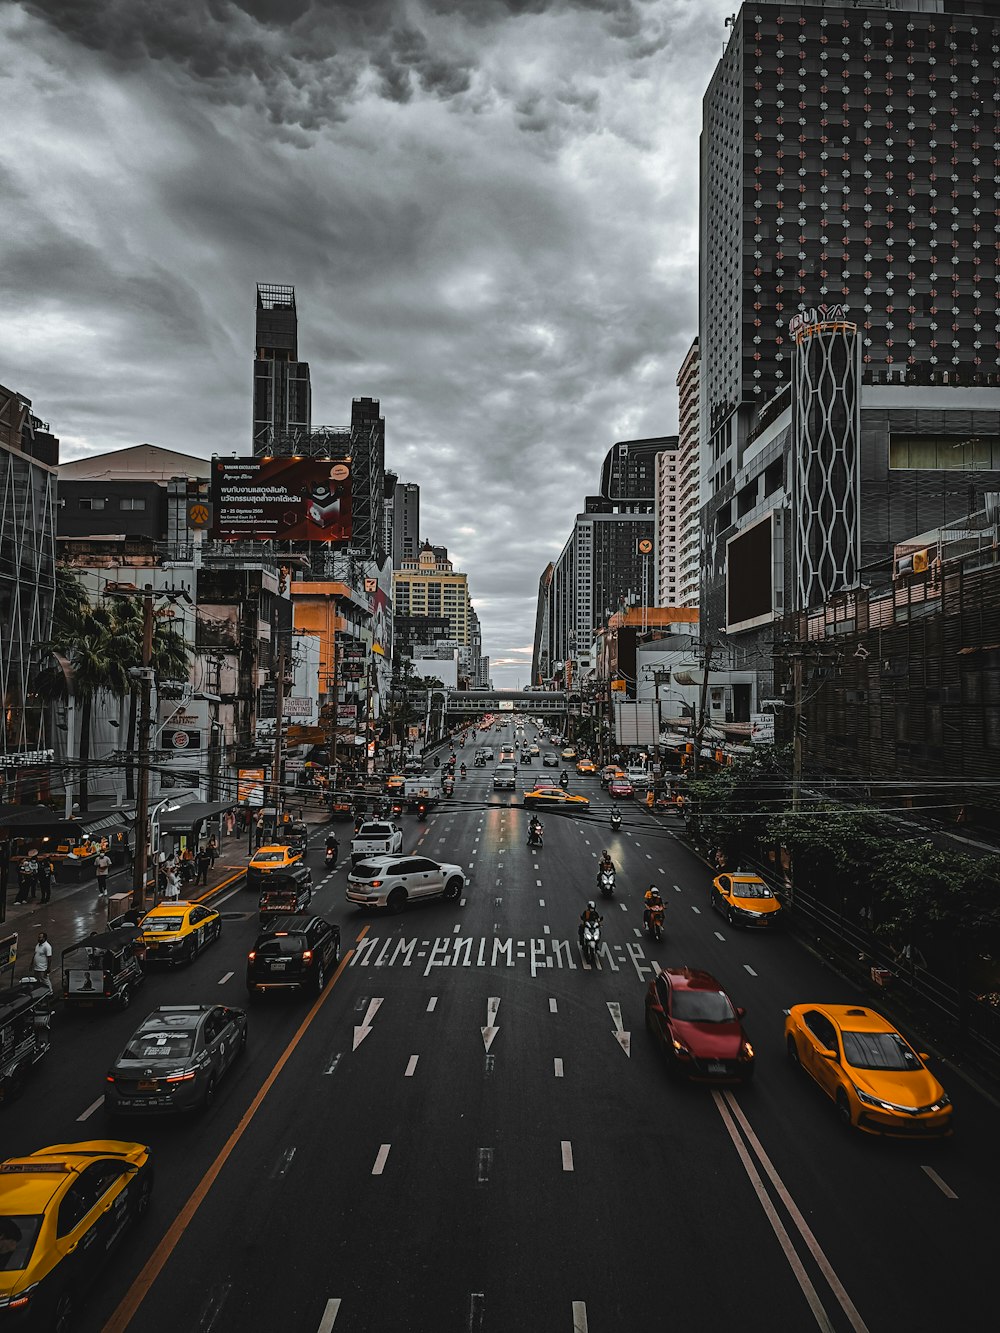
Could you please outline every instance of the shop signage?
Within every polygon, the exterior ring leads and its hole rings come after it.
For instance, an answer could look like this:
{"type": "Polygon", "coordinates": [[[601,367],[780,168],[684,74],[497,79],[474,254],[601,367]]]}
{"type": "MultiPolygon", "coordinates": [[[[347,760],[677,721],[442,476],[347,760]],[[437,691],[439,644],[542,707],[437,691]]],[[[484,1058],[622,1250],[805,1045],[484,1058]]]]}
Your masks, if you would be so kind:
{"type": "Polygon", "coordinates": [[[197,730],[176,729],[171,726],[163,728],[161,735],[161,748],[168,751],[201,749],[201,733],[197,730]]]}
{"type": "Polygon", "coordinates": [[[848,307],[841,303],[836,304],[822,305],[801,311],[791,317],[789,321],[789,336],[794,337],[805,329],[821,323],[834,322],[841,322],[845,320],[848,307]]]}
{"type": "Polygon", "coordinates": [[[751,716],[750,740],[753,744],[773,744],[775,737],[775,718],[773,713],[755,714],[751,716]]]}
{"type": "Polygon", "coordinates": [[[43,765],[53,762],[55,752],[51,749],[14,752],[0,756],[0,766],[10,768],[43,765]]]}

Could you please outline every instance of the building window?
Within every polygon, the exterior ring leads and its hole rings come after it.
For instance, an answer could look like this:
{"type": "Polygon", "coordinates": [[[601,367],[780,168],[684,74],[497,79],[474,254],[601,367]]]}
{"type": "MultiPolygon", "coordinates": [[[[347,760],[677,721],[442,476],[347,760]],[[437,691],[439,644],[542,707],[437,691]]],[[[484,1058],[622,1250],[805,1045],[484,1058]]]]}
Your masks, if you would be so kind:
{"type": "Polygon", "coordinates": [[[83,510],[104,510],[106,501],[102,498],[92,498],[88,497],[79,499],[79,507],[83,510]]]}
{"type": "Polygon", "coordinates": [[[146,499],[126,498],[120,499],[120,509],[123,511],[145,511],[146,507],[146,499]]]}
{"type": "Polygon", "coordinates": [[[891,469],[930,470],[1000,470],[1000,435],[957,435],[891,436],[889,444],[889,465],[891,469]]]}

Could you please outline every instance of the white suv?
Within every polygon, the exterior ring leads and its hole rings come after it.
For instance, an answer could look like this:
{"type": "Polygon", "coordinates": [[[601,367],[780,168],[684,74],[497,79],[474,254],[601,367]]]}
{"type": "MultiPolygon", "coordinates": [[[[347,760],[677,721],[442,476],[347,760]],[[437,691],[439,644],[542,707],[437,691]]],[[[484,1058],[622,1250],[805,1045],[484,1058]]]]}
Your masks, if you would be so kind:
{"type": "Polygon", "coordinates": [[[639,766],[637,767],[628,767],[626,770],[628,780],[635,789],[645,789],[649,784],[650,776],[648,771],[643,767],[639,766]]]}
{"type": "Polygon", "coordinates": [[[440,863],[421,856],[383,857],[368,858],[354,867],[348,876],[347,901],[370,907],[383,907],[395,912],[402,911],[409,899],[441,897],[449,901],[457,900],[467,883],[466,872],[459,865],[440,863]]]}

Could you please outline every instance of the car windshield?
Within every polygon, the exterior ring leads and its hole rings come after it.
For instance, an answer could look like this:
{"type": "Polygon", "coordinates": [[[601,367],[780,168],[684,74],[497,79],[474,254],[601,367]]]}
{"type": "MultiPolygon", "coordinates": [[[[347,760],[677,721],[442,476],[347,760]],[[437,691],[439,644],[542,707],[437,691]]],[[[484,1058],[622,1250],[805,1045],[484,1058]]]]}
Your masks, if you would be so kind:
{"type": "Polygon", "coordinates": [[[391,825],[377,824],[367,824],[362,827],[359,834],[360,837],[379,838],[389,837],[393,832],[391,825]]]}
{"type": "Polygon", "coordinates": [[[256,863],[282,863],[285,859],[285,851],[268,851],[266,852],[258,852],[253,859],[256,863]]]}
{"type": "Polygon", "coordinates": [[[842,1037],[846,1062],[856,1068],[893,1071],[916,1070],[922,1067],[918,1057],[898,1033],[884,1032],[858,1032],[842,1031],[842,1037]]]}
{"type": "Polygon", "coordinates": [[[41,1215],[0,1215],[0,1271],[21,1271],[27,1267],[43,1219],[41,1215]]]}
{"type": "Polygon", "coordinates": [[[671,1006],[671,1011],[674,1018],[683,1021],[711,1023],[732,1022],[737,1017],[728,996],[723,991],[692,990],[674,991],[671,1006]]]}
{"type": "Polygon", "coordinates": [[[183,926],[183,917],[172,917],[155,917],[147,918],[143,924],[143,930],[152,933],[167,933],[180,931],[183,926]]]}
{"type": "Polygon", "coordinates": [[[306,947],[304,937],[298,933],[284,933],[270,936],[258,943],[256,952],[258,956],[263,958],[296,955],[300,954],[306,947]]]}
{"type": "Polygon", "coordinates": [[[193,1030],[179,1031],[166,1031],[149,1029],[135,1034],[125,1049],[126,1058],[137,1060],[182,1059],[192,1055],[194,1048],[194,1034],[193,1030]]]}
{"type": "Polygon", "coordinates": [[[771,890],[763,882],[744,880],[733,880],[732,891],[733,896],[744,899],[768,899],[773,897],[771,890]]]}

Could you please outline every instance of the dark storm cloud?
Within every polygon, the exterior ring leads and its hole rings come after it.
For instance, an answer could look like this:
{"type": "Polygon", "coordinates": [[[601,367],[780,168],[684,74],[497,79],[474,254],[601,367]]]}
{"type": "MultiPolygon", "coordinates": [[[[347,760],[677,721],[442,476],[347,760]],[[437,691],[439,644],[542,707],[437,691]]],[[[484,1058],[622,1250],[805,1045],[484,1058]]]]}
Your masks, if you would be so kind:
{"type": "Polygon", "coordinates": [[[421,482],[422,530],[466,568],[491,657],[522,663],[531,638],[539,573],[557,556],[614,440],[669,432],[675,421],[674,377],[695,328],[697,143],[700,100],[722,37],[723,0],[355,0],[208,0],[192,4],[129,0],[29,0],[0,8],[0,42],[18,54],[0,85],[0,204],[5,263],[0,271],[0,380],[31,396],[71,456],[147,441],[199,454],[247,449],[255,282],[288,282],[297,286],[300,354],[312,364],[315,423],[342,425],[355,395],[378,396],[387,421],[387,464],[404,479],[421,482]]]}

